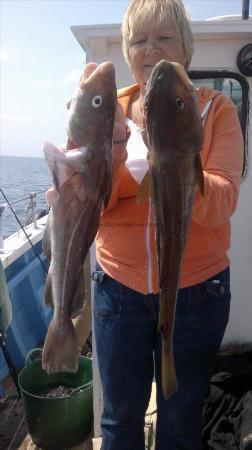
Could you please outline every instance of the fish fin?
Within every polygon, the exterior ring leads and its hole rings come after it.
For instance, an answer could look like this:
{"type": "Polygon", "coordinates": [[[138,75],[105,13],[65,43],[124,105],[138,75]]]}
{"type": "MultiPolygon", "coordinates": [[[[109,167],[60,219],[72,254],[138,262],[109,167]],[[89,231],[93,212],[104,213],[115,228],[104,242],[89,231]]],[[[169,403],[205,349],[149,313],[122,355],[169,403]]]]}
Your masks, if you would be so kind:
{"type": "Polygon", "coordinates": [[[85,286],[83,270],[82,269],[76,281],[72,299],[71,301],[70,314],[71,318],[76,316],[82,312],[84,303],[85,295],[85,286]]]}
{"type": "Polygon", "coordinates": [[[69,137],[67,138],[66,149],[67,151],[70,150],[76,149],[77,147],[77,146],[69,137]]]}
{"type": "Polygon", "coordinates": [[[50,269],[49,267],[49,271],[47,275],[45,288],[44,297],[44,303],[49,307],[53,309],[54,307],[52,295],[52,281],[50,269]]]}
{"type": "Polygon", "coordinates": [[[58,335],[56,324],[54,318],[53,318],[49,326],[44,345],[42,356],[42,368],[49,374],[54,373],[65,372],[69,372],[76,373],[78,369],[78,348],[77,341],[73,325],[70,319],[68,323],[64,330],[64,334],[58,335]]]}
{"type": "Polygon", "coordinates": [[[42,245],[43,251],[46,257],[50,262],[51,258],[51,239],[50,220],[50,213],[46,224],[46,225],[42,242],[42,245]]]}
{"type": "Polygon", "coordinates": [[[148,169],[141,183],[137,193],[136,199],[136,203],[139,205],[141,205],[144,201],[150,197],[150,191],[151,193],[150,186],[150,174],[148,169]]]}
{"type": "MultiPolygon", "coordinates": [[[[59,159],[55,162],[59,165],[63,166],[63,170],[61,167],[61,171],[65,171],[65,178],[70,177],[73,173],[78,172],[83,176],[83,181],[88,196],[93,200],[97,200],[97,187],[94,179],[92,175],[92,171],[90,165],[92,157],[91,152],[87,147],[71,148],[66,152],[60,152],[57,157],[59,159]]],[[[56,167],[58,169],[57,164],[56,167]]]]}
{"type": "Polygon", "coordinates": [[[97,191],[95,185],[90,168],[91,153],[87,147],[81,147],[64,151],[63,149],[59,148],[48,142],[46,142],[43,149],[45,158],[49,168],[52,177],[53,185],[58,193],[63,185],[75,172],[83,174],[84,183],[89,196],[93,199],[97,191]]]}
{"type": "Polygon", "coordinates": [[[174,394],[178,389],[176,373],[174,358],[173,350],[172,349],[168,350],[165,342],[163,339],[162,360],[162,386],[163,394],[165,399],[168,400],[170,396],[174,394]]]}
{"type": "Polygon", "coordinates": [[[84,345],[91,331],[92,327],[92,317],[91,294],[90,270],[90,255],[88,252],[83,268],[83,272],[85,288],[85,300],[83,308],[81,312],[77,317],[72,320],[75,330],[76,337],[79,349],[84,345]]]}
{"type": "Polygon", "coordinates": [[[82,311],[76,318],[72,319],[78,346],[80,348],[84,345],[91,331],[92,327],[91,303],[91,300],[92,299],[88,298],[85,303],[84,307],[82,311]]]}
{"type": "Polygon", "coordinates": [[[103,202],[103,209],[106,209],[108,205],[110,198],[111,193],[110,191],[108,196],[108,192],[105,196],[103,202]]]}
{"type": "MultiPolygon", "coordinates": [[[[57,164],[55,161],[54,167],[51,172],[52,176],[53,186],[55,187],[56,191],[56,193],[59,193],[60,189],[60,182],[57,169],[57,164]]],[[[53,201],[54,203],[54,200],[53,201]]]]}
{"type": "Polygon", "coordinates": [[[62,160],[65,156],[65,155],[64,151],[55,146],[51,143],[46,141],[44,144],[43,153],[44,151],[44,156],[48,166],[49,170],[50,173],[53,179],[53,183],[56,188],[59,184],[58,177],[58,170],[56,164],[56,162],[62,160]]]}
{"type": "Polygon", "coordinates": [[[195,162],[196,178],[196,182],[198,183],[200,191],[202,196],[204,196],[204,189],[205,191],[204,184],[204,175],[203,171],[201,158],[199,153],[196,153],[195,158],[195,162]]]}
{"type": "Polygon", "coordinates": [[[56,203],[59,197],[59,194],[55,188],[56,187],[52,187],[48,189],[46,193],[46,200],[49,207],[50,207],[56,203]]]}
{"type": "MultiPolygon", "coordinates": [[[[78,147],[80,148],[71,149],[64,153],[65,154],[59,156],[59,161],[55,162],[55,167],[59,172],[61,177],[58,183],[60,185],[62,185],[66,179],[70,177],[73,173],[79,172],[82,176],[86,191],[89,198],[93,200],[97,200],[97,187],[95,181],[93,177],[91,168],[90,164],[91,160],[91,153],[87,147],[78,147]],[[61,167],[58,166],[61,164],[61,167]]],[[[53,180],[55,175],[52,174],[53,180]]]]}
{"type": "Polygon", "coordinates": [[[112,179],[108,180],[108,185],[106,186],[106,190],[103,200],[103,207],[105,210],[109,202],[111,196],[112,186],[112,179]]]}
{"type": "Polygon", "coordinates": [[[83,181],[88,197],[93,200],[97,200],[97,187],[93,178],[90,166],[91,154],[87,147],[81,147],[64,151],[61,149],[54,146],[47,141],[44,146],[44,153],[52,178],[53,184],[57,192],[54,193],[52,201],[54,203],[58,198],[58,193],[65,182],[76,172],[82,173],[83,181]]]}

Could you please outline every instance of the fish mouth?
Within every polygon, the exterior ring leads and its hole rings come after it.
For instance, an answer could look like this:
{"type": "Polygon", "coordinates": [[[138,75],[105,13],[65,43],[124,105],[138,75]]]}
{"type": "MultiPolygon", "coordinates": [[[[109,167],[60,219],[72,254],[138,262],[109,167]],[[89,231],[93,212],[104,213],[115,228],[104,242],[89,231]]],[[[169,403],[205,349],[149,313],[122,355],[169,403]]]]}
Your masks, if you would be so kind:
{"type": "Polygon", "coordinates": [[[145,70],[149,70],[153,71],[153,70],[157,65],[158,67],[160,63],[164,61],[168,62],[168,61],[163,59],[161,60],[160,60],[153,62],[148,63],[148,62],[143,65],[143,66],[145,70]]]}
{"type": "Polygon", "coordinates": [[[168,63],[169,65],[169,62],[165,60],[160,60],[162,61],[157,61],[156,63],[152,64],[145,64],[144,67],[146,69],[151,69],[151,72],[147,82],[145,82],[145,85],[149,85],[150,84],[152,79],[154,78],[157,71],[160,71],[160,67],[162,69],[163,66],[168,63]]]}
{"type": "Polygon", "coordinates": [[[84,84],[90,84],[95,83],[95,80],[104,79],[102,78],[109,79],[109,78],[113,81],[113,85],[115,85],[115,68],[113,63],[111,62],[104,62],[97,66],[84,82],[84,84]]]}
{"type": "Polygon", "coordinates": [[[143,71],[145,80],[144,82],[145,84],[151,75],[154,68],[156,64],[152,63],[154,64],[145,64],[141,67],[143,67],[143,71]]]}
{"type": "Polygon", "coordinates": [[[104,62],[100,64],[97,68],[102,74],[104,74],[108,72],[111,73],[109,72],[115,73],[115,68],[113,63],[109,61],[108,62],[104,62]]]}
{"type": "Polygon", "coordinates": [[[145,75],[147,79],[150,77],[155,66],[155,64],[144,64],[143,68],[144,70],[145,75]]]}
{"type": "Polygon", "coordinates": [[[160,81],[163,79],[164,73],[165,68],[172,64],[168,61],[163,59],[163,60],[158,61],[153,67],[152,71],[148,80],[145,85],[145,90],[146,88],[143,104],[145,112],[146,111],[148,107],[149,101],[149,97],[151,94],[158,80],[160,81]]]}

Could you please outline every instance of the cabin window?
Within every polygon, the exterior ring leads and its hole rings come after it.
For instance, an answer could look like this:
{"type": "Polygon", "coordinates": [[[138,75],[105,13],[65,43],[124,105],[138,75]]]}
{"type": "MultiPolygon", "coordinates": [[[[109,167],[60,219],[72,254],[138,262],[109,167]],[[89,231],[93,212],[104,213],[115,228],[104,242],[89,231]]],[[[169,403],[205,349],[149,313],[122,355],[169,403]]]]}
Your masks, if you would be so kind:
{"type": "Polygon", "coordinates": [[[200,87],[205,86],[212,89],[216,89],[224,93],[228,97],[229,97],[237,108],[239,118],[244,139],[244,162],[242,179],[244,178],[247,172],[248,150],[248,116],[249,106],[248,93],[249,89],[247,81],[242,75],[227,71],[189,71],[189,75],[196,87],[200,87]]]}

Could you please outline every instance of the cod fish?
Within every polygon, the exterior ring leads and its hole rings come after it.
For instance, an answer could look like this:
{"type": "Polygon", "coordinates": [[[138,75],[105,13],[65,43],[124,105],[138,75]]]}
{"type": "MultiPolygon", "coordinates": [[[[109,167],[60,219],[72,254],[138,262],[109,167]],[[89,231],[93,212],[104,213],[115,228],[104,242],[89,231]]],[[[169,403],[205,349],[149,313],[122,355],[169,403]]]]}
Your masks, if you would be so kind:
{"type": "Polygon", "coordinates": [[[42,357],[42,367],[48,373],[64,371],[71,372],[76,372],[78,365],[78,338],[75,333],[72,319],[83,310],[85,288],[84,288],[83,265],[90,246],[93,242],[99,226],[101,209],[107,205],[111,192],[112,148],[112,141],[117,95],[115,81],[115,71],[112,63],[107,62],[97,66],[93,63],[87,65],[71,103],[69,113],[67,150],[57,148],[47,142],[44,147],[44,154],[52,177],[53,187],[48,193],[49,202],[51,207],[44,239],[44,250],[50,261],[45,290],[45,303],[55,309],[46,337],[42,357]]]}
{"type": "Polygon", "coordinates": [[[153,205],[156,236],[156,243],[159,271],[160,304],[159,329],[162,335],[162,388],[164,397],[167,399],[178,389],[173,350],[173,334],[178,290],[184,253],[191,220],[195,186],[198,182],[200,191],[204,195],[204,179],[201,163],[200,152],[203,141],[203,131],[201,119],[193,86],[184,69],[180,64],[163,60],[156,64],[147,83],[145,96],[143,104],[145,116],[149,149],[149,169],[139,189],[137,201],[142,202],[146,195],[150,195],[153,205]]]}

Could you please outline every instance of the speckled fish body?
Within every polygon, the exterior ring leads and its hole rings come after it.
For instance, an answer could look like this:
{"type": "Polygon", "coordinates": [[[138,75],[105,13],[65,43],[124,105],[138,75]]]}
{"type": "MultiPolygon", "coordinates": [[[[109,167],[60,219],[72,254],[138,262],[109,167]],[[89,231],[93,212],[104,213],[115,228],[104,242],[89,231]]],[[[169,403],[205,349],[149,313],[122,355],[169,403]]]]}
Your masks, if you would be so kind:
{"type": "Polygon", "coordinates": [[[77,339],[71,318],[75,316],[83,310],[85,287],[84,289],[83,263],[99,227],[101,208],[107,205],[111,190],[111,179],[112,159],[111,155],[113,130],[116,104],[116,91],[114,66],[110,63],[103,63],[94,70],[87,78],[82,80],[71,103],[68,130],[68,142],[66,150],[62,150],[49,143],[45,143],[44,154],[52,176],[54,188],[51,201],[52,204],[44,239],[44,250],[50,260],[50,265],[45,287],[45,302],[53,307],[54,314],[47,333],[42,358],[42,366],[48,373],[64,371],[75,372],[78,367],[77,339]]]}
{"type": "Polygon", "coordinates": [[[162,363],[162,384],[164,397],[169,398],[177,389],[177,382],[173,351],[173,334],[178,290],[184,253],[191,220],[195,186],[198,181],[203,195],[204,183],[200,157],[200,152],[203,140],[203,131],[201,123],[201,119],[193,86],[184,69],[181,65],[163,60],[156,65],[147,84],[144,105],[149,145],[149,173],[150,191],[154,212],[156,232],[156,243],[159,268],[160,304],[159,329],[162,335],[163,344],[162,363]]]}

